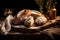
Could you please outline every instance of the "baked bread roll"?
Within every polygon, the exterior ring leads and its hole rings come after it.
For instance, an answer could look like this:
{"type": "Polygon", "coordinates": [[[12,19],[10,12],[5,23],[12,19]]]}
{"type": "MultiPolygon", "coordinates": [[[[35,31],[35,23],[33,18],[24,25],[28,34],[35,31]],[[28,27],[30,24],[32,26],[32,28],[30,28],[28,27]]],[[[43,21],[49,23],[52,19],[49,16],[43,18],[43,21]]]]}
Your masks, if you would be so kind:
{"type": "Polygon", "coordinates": [[[15,18],[12,20],[12,24],[15,25],[19,24],[19,20],[18,22],[17,18],[15,18]]]}
{"type": "Polygon", "coordinates": [[[44,16],[43,14],[38,11],[34,10],[32,10],[32,12],[31,16],[33,16],[35,20],[37,17],[44,16]]]}
{"type": "Polygon", "coordinates": [[[35,25],[34,24],[34,18],[31,16],[30,16],[24,21],[24,25],[28,27],[35,25]]]}
{"type": "Polygon", "coordinates": [[[31,15],[31,10],[27,9],[25,9],[19,12],[18,13],[16,17],[14,18],[13,23],[13,24],[17,25],[15,24],[23,24],[24,22],[27,18],[27,17],[31,15]]]}
{"type": "Polygon", "coordinates": [[[29,16],[33,13],[30,12],[32,11],[28,9],[25,9],[23,10],[19,12],[18,11],[17,18],[20,18],[22,16],[29,16]]]}
{"type": "Polygon", "coordinates": [[[20,18],[19,19],[20,24],[24,24],[24,21],[29,17],[27,16],[23,15],[25,16],[23,16],[20,18]]]}
{"type": "Polygon", "coordinates": [[[46,23],[47,22],[47,18],[43,17],[42,15],[41,17],[37,17],[35,21],[35,25],[42,25],[46,23]]]}
{"type": "Polygon", "coordinates": [[[13,21],[12,19],[12,24],[15,25],[19,24],[18,21],[19,23],[19,18],[18,20],[16,15],[15,14],[13,21]]]}
{"type": "Polygon", "coordinates": [[[17,14],[17,19],[20,24],[23,24],[24,22],[27,18],[27,17],[31,15],[31,10],[27,9],[25,9],[21,11],[17,14]]]}

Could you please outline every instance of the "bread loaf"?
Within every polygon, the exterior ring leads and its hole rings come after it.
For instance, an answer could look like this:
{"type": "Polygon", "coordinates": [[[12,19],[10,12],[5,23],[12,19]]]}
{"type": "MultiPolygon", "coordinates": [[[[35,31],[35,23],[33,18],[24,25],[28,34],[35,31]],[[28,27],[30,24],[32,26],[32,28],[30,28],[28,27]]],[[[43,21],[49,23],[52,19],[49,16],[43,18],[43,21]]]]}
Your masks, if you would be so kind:
{"type": "Polygon", "coordinates": [[[26,15],[24,16],[29,16],[33,13],[30,12],[32,11],[28,9],[25,9],[23,10],[19,12],[18,11],[17,18],[21,18],[19,17],[26,15]]]}
{"type": "Polygon", "coordinates": [[[24,25],[28,27],[33,26],[34,22],[34,18],[31,16],[30,16],[24,21],[24,25]]]}
{"type": "Polygon", "coordinates": [[[47,18],[46,18],[42,16],[41,17],[37,17],[36,21],[35,19],[35,24],[37,25],[41,25],[46,23],[47,22],[47,18]]]}
{"type": "Polygon", "coordinates": [[[32,10],[32,12],[31,16],[33,16],[35,20],[37,17],[44,16],[43,14],[38,11],[34,10],[32,10]]]}
{"type": "Polygon", "coordinates": [[[14,18],[13,23],[14,24],[23,24],[24,22],[27,18],[27,17],[31,15],[31,10],[27,9],[25,9],[19,12],[18,13],[16,17],[14,18]]]}

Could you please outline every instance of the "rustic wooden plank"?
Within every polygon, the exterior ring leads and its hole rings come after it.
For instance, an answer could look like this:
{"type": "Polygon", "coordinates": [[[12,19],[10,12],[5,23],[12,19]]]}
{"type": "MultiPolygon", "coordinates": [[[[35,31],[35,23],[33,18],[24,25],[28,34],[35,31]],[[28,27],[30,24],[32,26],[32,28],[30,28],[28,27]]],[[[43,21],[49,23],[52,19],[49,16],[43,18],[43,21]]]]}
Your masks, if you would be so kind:
{"type": "MultiPolygon", "coordinates": [[[[50,26],[49,25],[56,23],[56,20],[60,20],[60,16],[57,16],[56,19],[52,20],[50,20],[45,24],[41,26],[36,27],[38,26],[34,27],[26,28],[29,30],[37,30],[42,28],[46,28],[50,26]]],[[[24,33],[16,32],[9,32],[8,35],[19,34],[17,35],[22,34],[24,33]]],[[[32,33],[35,34],[41,34],[39,33],[32,33]]],[[[27,33],[25,34],[29,34],[31,33],[27,33]]]]}
{"type": "MultiPolygon", "coordinates": [[[[33,28],[35,27],[26,28],[29,30],[38,30],[42,27],[45,27],[43,28],[47,27],[47,26],[52,24],[56,22],[56,20],[49,20],[47,23],[42,26],[37,27],[33,28]]],[[[10,32],[7,34],[11,35],[16,34],[21,34],[22,36],[23,33],[17,32],[10,32]]],[[[41,34],[39,33],[31,33],[34,34],[41,34]]],[[[31,34],[29,33],[25,33],[26,34],[31,34]]]]}

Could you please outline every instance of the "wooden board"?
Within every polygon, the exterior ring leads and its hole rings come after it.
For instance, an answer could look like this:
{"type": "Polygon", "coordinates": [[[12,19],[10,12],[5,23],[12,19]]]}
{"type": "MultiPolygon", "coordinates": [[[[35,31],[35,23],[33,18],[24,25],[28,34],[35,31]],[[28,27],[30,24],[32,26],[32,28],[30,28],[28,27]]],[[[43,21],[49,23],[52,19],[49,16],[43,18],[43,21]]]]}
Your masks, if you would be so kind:
{"type": "MultiPolygon", "coordinates": [[[[18,29],[16,30],[17,32],[10,32],[7,34],[24,34],[24,32],[25,31],[26,34],[33,33],[35,33],[39,31],[41,30],[39,29],[45,28],[49,28],[49,25],[53,24],[57,21],[55,20],[50,20],[45,24],[43,25],[38,27],[36,26],[37,27],[32,27],[25,29],[20,30],[20,31],[24,31],[22,32],[19,32],[17,31],[18,29]],[[29,31],[30,31],[30,32],[29,33],[29,31]]],[[[41,34],[39,33],[37,33],[37,34],[41,34]]]]}

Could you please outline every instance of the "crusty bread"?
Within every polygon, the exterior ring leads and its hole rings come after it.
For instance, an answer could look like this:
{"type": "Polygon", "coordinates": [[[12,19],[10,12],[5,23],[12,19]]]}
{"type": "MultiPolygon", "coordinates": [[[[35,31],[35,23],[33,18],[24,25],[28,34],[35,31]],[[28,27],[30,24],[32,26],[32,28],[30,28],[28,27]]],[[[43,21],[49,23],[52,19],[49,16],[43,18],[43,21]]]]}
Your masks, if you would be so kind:
{"type": "Polygon", "coordinates": [[[33,16],[35,20],[38,16],[39,17],[44,16],[45,17],[43,14],[38,11],[36,11],[32,10],[32,12],[31,16],[33,16]]]}
{"type": "Polygon", "coordinates": [[[12,20],[12,24],[17,25],[18,23],[18,22],[17,18],[15,18],[12,20]]]}
{"type": "Polygon", "coordinates": [[[15,20],[14,18],[14,24],[22,24],[29,27],[33,25],[33,24],[37,25],[36,24],[40,25],[46,23],[47,19],[43,14],[38,11],[34,11],[27,9],[23,9],[25,10],[20,11],[17,16],[15,20]]]}
{"type": "Polygon", "coordinates": [[[47,22],[47,18],[46,18],[42,16],[41,17],[37,17],[35,21],[36,26],[37,25],[41,25],[46,23],[47,22]]]}
{"type": "Polygon", "coordinates": [[[17,15],[15,19],[14,17],[13,24],[23,24],[23,23],[27,18],[27,17],[31,15],[31,10],[27,9],[25,9],[21,11],[17,14],[17,15]]]}
{"type": "Polygon", "coordinates": [[[31,16],[30,16],[24,21],[24,25],[28,27],[33,26],[34,22],[34,18],[31,16]]]}
{"type": "Polygon", "coordinates": [[[25,9],[21,11],[17,14],[17,18],[20,18],[22,16],[29,16],[33,13],[30,12],[32,11],[28,9],[25,9]]]}

